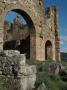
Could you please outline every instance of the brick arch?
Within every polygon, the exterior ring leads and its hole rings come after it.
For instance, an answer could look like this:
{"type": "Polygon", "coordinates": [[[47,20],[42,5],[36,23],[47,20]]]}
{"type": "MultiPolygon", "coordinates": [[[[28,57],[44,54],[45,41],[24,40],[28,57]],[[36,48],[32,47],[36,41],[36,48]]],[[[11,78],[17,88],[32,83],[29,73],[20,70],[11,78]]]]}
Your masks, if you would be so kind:
{"type": "Polygon", "coordinates": [[[53,55],[52,48],[53,48],[52,43],[50,40],[47,40],[45,44],[45,58],[46,60],[50,60],[53,59],[53,55]]]}

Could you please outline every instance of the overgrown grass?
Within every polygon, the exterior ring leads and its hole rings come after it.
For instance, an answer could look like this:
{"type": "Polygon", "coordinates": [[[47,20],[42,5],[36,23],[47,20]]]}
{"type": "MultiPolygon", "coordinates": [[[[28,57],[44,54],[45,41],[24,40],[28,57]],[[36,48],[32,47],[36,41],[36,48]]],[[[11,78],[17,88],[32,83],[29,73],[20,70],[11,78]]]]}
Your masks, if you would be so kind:
{"type": "MultiPolygon", "coordinates": [[[[32,59],[30,60],[29,60],[26,62],[30,65],[36,65],[37,67],[37,74],[36,85],[35,83],[36,87],[36,88],[42,83],[44,83],[46,86],[47,90],[67,90],[67,82],[62,81],[60,76],[58,75],[47,75],[49,74],[41,70],[41,67],[42,63],[53,63],[55,62],[51,60],[47,60],[44,62],[40,62],[36,60],[32,59]]],[[[64,66],[67,66],[66,62],[64,66]]],[[[35,88],[35,90],[36,90],[36,89],[35,88]]]]}
{"type": "Polygon", "coordinates": [[[0,90],[20,90],[20,87],[18,83],[20,82],[16,82],[17,80],[12,79],[14,78],[9,78],[2,76],[0,76],[0,90]]]}
{"type": "MultiPolygon", "coordinates": [[[[45,63],[55,63],[55,61],[53,60],[49,60],[41,61],[33,59],[27,59],[26,62],[27,64],[32,65],[39,65],[45,63]]],[[[59,63],[58,61],[57,63],[59,63]]]]}
{"type": "Polygon", "coordinates": [[[67,61],[63,61],[61,62],[62,64],[65,68],[67,71],[67,61]]]}
{"type": "Polygon", "coordinates": [[[43,63],[43,62],[33,59],[27,59],[26,62],[27,64],[32,65],[39,65],[43,63]]]}
{"type": "Polygon", "coordinates": [[[48,75],[47,73],[43,72],[38,72],[37,75],[36,86],[37,88],[37,85],[41,85],[39,84],[44,83],[46,85],[47,89],[48,90],[67,90],[67,83],[63,82],[60,77],[61,76],[55,75],[48,75]]]}

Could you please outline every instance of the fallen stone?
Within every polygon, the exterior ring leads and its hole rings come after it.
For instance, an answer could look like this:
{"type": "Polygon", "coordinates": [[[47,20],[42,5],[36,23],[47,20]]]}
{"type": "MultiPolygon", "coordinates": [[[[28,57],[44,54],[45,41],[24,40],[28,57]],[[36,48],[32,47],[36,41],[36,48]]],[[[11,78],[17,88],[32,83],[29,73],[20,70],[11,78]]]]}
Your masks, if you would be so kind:
{"type": "Polygon", "coordinates": [[[43,82],[38,88],[37,90],[47,90],[45,84],[43,82]]]}

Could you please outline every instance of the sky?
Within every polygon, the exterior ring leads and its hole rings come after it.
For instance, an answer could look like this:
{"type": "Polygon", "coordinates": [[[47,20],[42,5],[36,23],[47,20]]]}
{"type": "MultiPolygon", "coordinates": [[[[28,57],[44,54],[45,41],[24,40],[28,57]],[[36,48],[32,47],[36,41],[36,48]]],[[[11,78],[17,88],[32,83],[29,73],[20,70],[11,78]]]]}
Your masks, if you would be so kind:
{"type": "MultiPolygon", "coordinates": [[[[67,52],[67,0],[44,0],[44,7],[48,7],[49,6],[54,5],[58,7],[58,10],[59,14],[58,12],[59,16],[59,21],[58,19],[59,23],[59,27],[60,37],[61,41],[60,42],[60,46],[61,52],[67,52]]],[[[15,17],[17,14],[15,13],[9,12],[9,13],[6,17],[5,19],[12,22],[12,21],[15,17]]],[[[22,20],[24,22],[25,22],[23,18],[22,20]]]]}
{"type": "Polygon", "coordinates": [[[21,22],[25,24],[26,24],[26,22],[24,18],[19,14],[13,11],[9,11],[6,16],[5,19],[6,20],[12,23],[13,23],[13,21],[17,15],[21,18],[21,22]]]}

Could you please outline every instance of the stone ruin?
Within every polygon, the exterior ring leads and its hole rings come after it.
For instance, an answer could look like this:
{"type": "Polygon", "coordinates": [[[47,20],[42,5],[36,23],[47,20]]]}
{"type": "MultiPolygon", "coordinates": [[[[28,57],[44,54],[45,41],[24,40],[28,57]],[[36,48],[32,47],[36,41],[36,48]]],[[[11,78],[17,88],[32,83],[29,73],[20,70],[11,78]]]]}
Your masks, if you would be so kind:
{"type": "Polygon", "coordinates": [[[16,43],[17,45],[17,47],[12,49],[16,49],[17,48],[20,52],[20,48],[21,49],[23,50],[23,48],[24,48],[24,52],[22,51],[21,55],[22,54],[26,54],[28,59],[33,58],[40,61],[43,61],[47,59],[49,60],[60,61],[60,37],[59,32],[58,28],[59,30],[58,19],[58,11],[56,7],[54,6],[48,7],[46,10],[46,7],[44,8],[43,2],[44,4],[43,0],[0,0],[0,49],[3,50],[5,46],[5,50],[7,50],[11,48],[7,48],[7,45],[8,47],[11,43],[11,46],[15,44],[16,47],[16,43]],[[11,33],[13,34],[8,33],[6,29],[5,31],[5,26],[4,24],[5,20],[5,16],[7,15],[9,11],[13,11],[18,13],[22,16],[23,16],[27,23],[29,28],[29,30],[27,34],[25,34],[24,38],[22,34],[23,32],[24,35],[24,32],[22,30],[22,33],[21,33],[21,30],[19,28],[19,32],[18,34],[17,28],[15,31],[15,29],[17,25],[17,23],[14,27],[14,29],[11,33]],[[18,44],[17,43],[20,43],[20,45],[18,44]],[[20,36],[20,32],[21,34],[21,35],[20,36]],[[21,36],[21,38],[19,37],[21,36]]]}
{"type": "Polygon", "coordinates": [[[26,64],[26,60],[25,55],[21,54],[20,53],[20,52],[13,50],[8,50],[10,51],[7,50],[5,51],[0,51],[0,90],[1,90],[1,87],[3,87],[2,90],[31,90],[35,87],[34,86],[36,79],[36,66],[32,65],[32,66],[26,64]]]}

